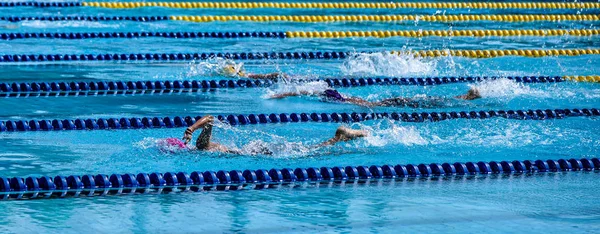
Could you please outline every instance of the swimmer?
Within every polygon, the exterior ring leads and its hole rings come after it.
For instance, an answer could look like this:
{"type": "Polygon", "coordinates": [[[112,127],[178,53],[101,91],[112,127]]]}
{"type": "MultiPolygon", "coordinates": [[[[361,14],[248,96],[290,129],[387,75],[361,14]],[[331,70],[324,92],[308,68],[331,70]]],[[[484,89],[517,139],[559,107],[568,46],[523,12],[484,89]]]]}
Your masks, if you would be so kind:
{"type": "MultiPolygon", "coordinates": [[[[193,134],[197,129],[203,129],[196,141],[196,149],[206,151],[234,154],[244,154],[238,150],[230,149],[220,144],[211,141],[214,116],[209,115],[202,118],[184,131],[183,142],[173,138],[166,139],[168,144],[182,148],[186,148],[186,146],[192,140],[193,134]]],[[[334,145],[339,142],[344,142],[367,136],[367,132],[362,130],[356,130],[340,126],[333,137],[317,145],[313,146],[314,149],[326,146],[334,145]]],[[[256,153],[260,154],[271,155],[272,153],[268,148],[258,149],[256,153]]]]}
{"type": "Polygon", "coordinates": [[[253,79],[263,79],[276,80],[279,78],[287,78],[287,75],[278,72],[263,74],[261,74],[245,73],[243,66],[243,62],[238,64],[228,64],[223,67],[220,71],[219,74],[228,77],[246,78],[253,79]]]}
{"type": "MultiPolygon", "coordinates": [[[[441,97],[428,97],[416,98],[400,97],[384,99],[385,100],[371,102],[358,97],[354,97],[343,95],[334,89],[328,89],[322,92],[311,92],[307,91],[289,92],[277,94],[271,96],[272,99],[280,99],[295,96],[316,96],[321,97],[324,101],[331,102],[348,103],[368,107],[374,107],[378,106],[385,107],[410,107],[417,108],[422,107],[426,108],[446,106],[452,99],[441,97]]],[[[479,91],[472,87],[466,94],[454,97],[453,100],[473,100],[481,98],[479,91]]]]}

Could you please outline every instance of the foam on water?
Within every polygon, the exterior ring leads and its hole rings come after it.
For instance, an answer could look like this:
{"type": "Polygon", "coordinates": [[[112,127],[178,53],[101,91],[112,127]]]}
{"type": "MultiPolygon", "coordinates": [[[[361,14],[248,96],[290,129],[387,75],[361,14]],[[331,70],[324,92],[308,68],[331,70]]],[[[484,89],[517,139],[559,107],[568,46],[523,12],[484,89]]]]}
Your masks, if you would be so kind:
{"type": "Polygon", "coordinates": [[[447,130],[447,124],[456,125],[455,121],[451,120],[444,123],[421,124],[418,126],[408,126],[404,123],[391,120],[383,120],[367,125],[361,123],[357,124],[360,128],[368,131],[369,135],[362,140],[357,141],[360,147],[381,147],[393,145],[413,146],[424,145],[440,145],[453,144],[459,146],[482,147],[500,147],[516,148],[533,145],[551,145],[561,138],[568,134],[577,135],[576,132],[569,133],[557,127],[550,126],[546,123],[541,122],[532,124],[530,122],[526,122],[515,120],[496,120],[492,123],[487,125],[491,120],[469,122],[450,131],[447,130]]]}
{"type": "Polygon", "coordinates": [[[222,72],[225,67],[229,66],[233,66],[237,68],[242,69],[244,62],[236,62],[233,60],[221,58],[211,58],[204,61],[196,62],[198,61],[192,61],[188,67],[188,71],[183,75],[186,77],[209,76],[209,77],[218,76],[222,76],[222,72]]]}
{"type": "Polygon", "coordinates": [[[406,127],[396,123],[392,120],[382,120],[375,124],[369,125],[359,124],[361,128],[367,130],[370,134],[365,138],[366,146],[370,146],[381,147],[390,144],[401,144],[409,146],[414,145],[424,145],[429,144],[429,141],[425,139],[417,129],[416,127],[406,127]]]}
{"type": "Polygon", "coordinates": [[[437,61],[425,58],[415,58],[414,56],[406,55],[397,55],[386,52],[379,53],[358,53],[350,56],[340,67],[341,72],[345,75],[354,76],[379,76],[394,77],[417,76],[434,76],[438,73],[436,69],[437,61]]]}
{"type": "Polygon", "coordinates": [[[495,80],[488,80],[478,83],[473,84],[469,84],[469,87],[477,89],[483,97],[488,98],[513,98],[517,96],[524,95],[534,96],[539,97],[549,97],[549,94],[541,90],[533,88],[522,83],[518,83],[512,80],[506,79],[499,79],[495,80]]]}

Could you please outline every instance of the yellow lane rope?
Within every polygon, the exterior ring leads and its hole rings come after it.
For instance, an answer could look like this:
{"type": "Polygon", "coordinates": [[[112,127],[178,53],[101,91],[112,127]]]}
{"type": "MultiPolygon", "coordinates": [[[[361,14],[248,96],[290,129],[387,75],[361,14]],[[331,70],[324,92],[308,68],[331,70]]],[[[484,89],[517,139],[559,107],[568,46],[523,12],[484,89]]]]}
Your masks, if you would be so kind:
{"type": "Polygon", "coordinates": [[[563,76],[563,79],[568,80],[580,82],[600,82],[600,76],[598,75],[592,75],[588,76],[563,76]]]}
{"type": "Polygon", "coordinates": [[[455,9],[458,8],[483,9],[587,9],[600,8],[600,3],[596,2],[82,2],[82,6],[110,8],[128,8],[151,7],[182,8],[228,8],[232,9],[263,8],[307,8],[330,9],[365,9],[369,8],[376,9],[419,8],[455,9]]]}
{"type": "Polygon", "coordinates": [[[426,37],[430,36],[451,37],[465,37],[508,36],[561,36],[565,35],[574,36],[588,36],[600,34],[600,30],[596,29],[576,29],[572,30],[558,29],[549,29],[545,30],[531,29],[520,29],[516,30],[409,30],[375,31],[290,31],[286,32],[286,38],[332,38],[355,37],[374,37],[378,38],[395,37],[426,37]]]}
{"type": "Polygon", "coordinates": [[[264,22],[281,21],[309,23],[318,22],[355,22],[368,21],[387,22],[410,21],[450,22],[467,21],[493,21],[516,22],[541,21],[600,21],[600,15],[595,15],[589,14],[585,15],[563,14],[559,14],[549,15],[545,14],[533,15],[528,15],[309,15],[240,15],[204,16],[170,16],[171,20],[198,22],[229,21],[243,21],[264,22]]]}
{"type": "Polygon", "coordinates": [[[550,56],[569,56],[592,55],[596,55],[600,54],[600,49],[596,48],[594,49],[591,48],[587,49],[534,49],[512,50],[433,50],[411,51],[391,51],[392,54],[401,55],[413,55],[416,57],[429,57],[452,56],[474,58],[489,58],[507,56],[543,57],[550,56]]]}

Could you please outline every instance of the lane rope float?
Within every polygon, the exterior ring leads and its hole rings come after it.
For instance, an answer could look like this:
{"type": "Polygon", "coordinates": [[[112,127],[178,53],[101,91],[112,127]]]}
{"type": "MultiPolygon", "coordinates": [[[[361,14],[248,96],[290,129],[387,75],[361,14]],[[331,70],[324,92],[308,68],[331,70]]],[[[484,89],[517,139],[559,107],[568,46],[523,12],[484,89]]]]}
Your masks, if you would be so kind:
{"type": "Polygon", "coordinates": [[[594,2],[178,2],[73,2],[37,2],[4,2],[0,3],[0,7],[18,7],[22,6],[35,7],[90,7],[113,8],[124,9],[129,8],[152,7],[175,8],[206,8],[233,9],[266,8],[293,9],[383,9],[417,8],[456,9],[462,8],[477,9],[593,9],[600,8],[600,3],[594,2]]]}
{"type": "Polygon", "coordinates": [[[411,181],[418,178],[441,179],[482,176],[493,176],[497,178],[504,178],[508,175],[515,176],[559,172],[588,172],[600,170],[600,160],[596,158],[584,158],[578,159],[572,159],[526,160],[478,162],[433,163],[361,166],[296,168],[245,170],[194,171],[190,173],[182,172],[123,174],[95,174],[60,176],[0,177],[0,200],[76,197],[88,197],[112,195],[155,194],[177,192],[224,191],[229,190],[262,189],[285,187],[303,187],[302,184],[367,184],[371,181],[392,180],[402,181],[407,180],[411,181]]]}
{"type": "Polygon", "coordinates": [[[596,48],[589,48],[585,49],[531,49],[509,50],[430,50],[408,51],[372,51],[350,52],[323,51],[311,52],[244,52],[238,53],[234,52],[202,53],[146,53],[116,54],[28,54],[0,55],[0,63],[20,63],[43,62],[70,62],[93,61],[160,61],[164,62],[173,61],[185,61],[204,60],[216,58],[232,59],[237,60],[259,60],[278,59],[301,60],[316,60],[343,59],[361,54],[384,53],[388,52],[392,54],[419,57],[443,57],[448,56],[474,58],[488,58],[508,56],[540,57],[555,56],[569,56],[596,55],[600,54],[600,49],[596,48]]]}
{"type": "Polygon", "coordinates": [[[509,15],[476,15],[471,15],[233,15],[175,16],[39,16],[32,17],[22,16],[0,17],[0,21],[6,21],[15,22],[36,20],[37,21],[133,21],[142,22],[163,21],[167,20],[178,21],[198,22],[198,23],[219,21],[223,22],[230,21],[271,22],[277,21],[307,23],[330,22],[398,22],[406,21],[411,22],[419,21],[436,22],[455,22],[478,21],[519,22],[550,21],[600,21],[600,15],[592,14],[535,14],[519,15],[515,14],[509,15]]]}
{"type": "MultiPolygon", "coordinates": [[[[86,82],[82,81],[60,82],[14,82],[0,83],[0,97],[48,97],[73,96],[129,95],[191,93],[212,89],[224,89],[269,87],[278,82],[278,80],[224,79],[222,80],[201,80],[129,81],[92,81],[86,82]]],[[[562,82],[567,80],[577,82],[600,82],[600,76],[534,76],[482,77],[437,77],[415,78],[338,78],[316,79],[300,79],[287,81],[291,84],[300,84],[310,82],[325,82],[330,87],[353,87],[379,85],[383,86],[392,85],[409,85],[426,86],[470,82],[480,82],[488,80],[506,79],[517,82],[526,83],[553,83],[562,82]]]]}
{"type": "MultiPolygon", "coordinates": [[[[559,119],[570,117],[591,117],[600,116],[600,111],[595,108],[587,109],[583,109],[509,110],[442,112],[411,112],[349,113],[302,113],[260,114],[218,115],[216,119],[231,125],[245,125],[285,123],[326,122],[358,122],[379,119],[391,119],[406,122],[434,122],[453,119],[477,119],[500,118],[523,120],[536,120],[559,119]]],[[[52,131],[74,130],[135,129],[160,128],[170,128],[189,127],[202,116],[193,117],[189,116],[182,117],[176,116],[173,117],[113,118],[48,120],[16,120],[0,121],[0,132],[52,131]]]]}
{"type": "Polygon", "coordinates": [[[540,37],[547,36],[591,36],[600,34],[600,30],[596,29],[575,29],[571,30],[559,29],[516,29],[514,30],[414,30],[370,31],[303,31],[245,32],[84,32],[62,33],[38,33],[34,32],[14,33],[0,33],[0,39],[9,40],[34,38],[47,39],[82,39],[133,38],[145,38],[149,37],[172,38],[270,38],[342,38],[350,37],[354,38],[361,37],[383,38],[394,37],[428,37],[432,36],[443,37],[499,37],[532,36],[540,37]]]}

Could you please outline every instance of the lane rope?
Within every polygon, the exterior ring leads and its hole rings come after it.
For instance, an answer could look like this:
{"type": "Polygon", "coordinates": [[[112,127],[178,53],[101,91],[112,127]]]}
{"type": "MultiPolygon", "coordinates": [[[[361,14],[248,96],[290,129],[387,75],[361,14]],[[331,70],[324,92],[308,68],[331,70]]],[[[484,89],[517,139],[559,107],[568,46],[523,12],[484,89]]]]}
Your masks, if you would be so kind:
{"type": "MultiPolygon", "coordinates": [[[[249,125],[275,123],[333,122],[359,122],[377,119],[391,119],[406,122],[434,122],[453,119],[476,119],[501,118],[524,120],[536,120],[559,119],[570,117],[585,117],[600,116],[600,112],[597,108],[583,109],[510,110],[486,111],[432,112],[411,112],[349,113],[297,113],[233,115],[218,115],[216,119],[231,125],[249,125]]],[[[101,130],[167,128],[189,127],[202,116],[193,117],[189,116],[182,117],[176,116],[174,117],[112,118],[48,120],[16,120],[0,121],[0,132],[52,131],[73,130],[101,130]]]]}
{"type": "Polygon", "coordinates": [[[80,5],[84,6],[110,8],[128,8],[151,7],[182,8],[227,8],[231,9],[266,8],[276,8],[283,9],[287,8],[298,9],[316,8],[319,9],[387,9],[410,8],[426,8],[449,9],[465,8],[478,9],[591,9],[600,8],[600,3],[596,2],[84,2],[80,5]]]}
{"type": "Polygon", "coordinates": [[[35,7],[90,7],[113,8],[124,9],[129,8],[152,7],[175,8],[193,8],[244,9],[267,8],[292,9],[309,9],[313,8],[320,9],[384,9],[417,8],[456,9],[462,8],[477,9],[593,9],[600,8],[600,3],[596,2],[1,2],[0,7],[18,7],[22,6],[35,7]]]}
{"type": "MultiPolygon", "coordinates": [[[[6,82],[0,83],[0,97],[48,97],[71,96],[94,96],[117,95],[142,95],[147,94],[152,95],[159,94],[192,93],[212,89],[225,89],[248,88],[269,87],[278,82],[278,80],[228,79],[220,80],[188,80],[140,81],[92,81],[86,82],[82,81],[60,82],[6,82]]],[[[395,85],[410,85],[425,86],[471,82],[479,82],[490,80],[506,79],[522,83],[556,83],[568,80],[576,82],[600,82],[600,75],[592,76],[534,76],[482,77],[474,76],[462,77],[437,77],[415,78],[338,78],[316,79],[300,79],[287,81],[291,84],[300,84],[310,82],[325,82],[330,87],[354,87],[378,85],[384,86],[395,85]]]]}
{"type": "Polygon", "coordinates": [[[572,30],[558,29],[529,29],[518,29],[514,30],[423,30],[371,31],[305,31],[285,32],[287,38],[332,38],[355,37],[372,37],[376,38],[399,37],[427,37],[431,36],[446,37],[487,37],[494,36],[498,37],[519,36],[585,36],[598,35],[600,30],[594,29],[576,29],[572,30]]]}
{"type": "Polygon", "coordinates": [[[222,191],[231,190],[262,189],[286,187],[293,188],[308,184],[367,184],[371,181],[391,180],[404,181],[412,181],[418,178],[428,178],[432,180],[457,179],[478,176],[488,176],[498,178],[504,178],[508,175],[514,176],[560,172],[575,172],[580,171],[587,172],[600,170],[600,160],[596,158],[584,158],[578,159],[527,160],[477,162],[433,163],[361,166],[296,168],[245,170],[194,171],[190,173],[182,172],[124,174],[96,174],[60,176],[0,177],[0,200],[9,200],[45,198],[88,197],[111,195],[155,194],[178,192],[222,191]]]}
{"type": "Polygon", "coordinates": [[[321,22],[359,22],[363,21],[376,22],[426,21],[431,22],[448,22],[481,21],[527,22],[536,21],[596,21],[600,20],[600,15],[584,14],[577,15],[573,14],[556,14],[552,15],[548,14],[534,14],[522,15],[512,14],[510,15],[317,15],[298,15],[244,16],[240,15],[226,16],[170,16],[171,20],[198,22],[229,21],[244,21],[263,22],[280,21],[308,23],[321,22]]]}
{"type": "Polygon", "coordinates": [[[15,22],[36,20],[37,21],[134,21],[141,22],[164,21],[166,20],[195,22],[199,23],[221,21],[219,22],[234,21],[265,22],[273,22],[277,21],[307,23],[330,22],[400,22],[404,21],[413,22],[417,21],[438,22],[455,22],[478,21],[520,22],[549,21],[555,22],[560,21],[600,21],[600,15],[592,14],[537,14],[483,15],[476,15],[235,15],[173,16],[34,16],[29,17],[23,16],[0,17],[0,21],[6,21],[15,22]]]}
{"type": "Polygon", "coordinates": [[[600,34],[600,30],[596,29],[575,29],[571,30],[559,29],[518,29],[514,30],[414,30],[370,31],[306,31],[252,32],[85,32],[63,33],[38,33],[34,32],[14,33],[0,33],[0,39],[9,40],[34,38],[51,39],[83,39],[130,38],[162,37],[160,38],[270,38],[342,38],[351,37],[355,38],[362,37],[384,38],[393,37],[427,37],[431,36],[444,37],[500,37],[523,36],[591,36],[600,34]]]}
{"type": "MultiPolygon", "coordinates": [[[[258,60],[277,59],[300,60],[316,60],[343,59],[360,54],[385,53],[386,51],[336,52],[322,51],[315,52],[247,52],[238,53],[234,52],[216,53],[152,53],[110,54],[28,54],[0,55],[0,63],[20,63],[43,62],[70,62],[93,61],[161,61],[165,62],[172,61],[185,61],[204,60],[216,58],[232,59],[237,60],[258,60]]],[[[488,58],[508,56],[540,57],[557,56],[571,56],[594,55],[600,54],[600,49],[596,48],[589,48],[585,49],[531,49],[509,50],[430,50],[408,51],[387,51],[391,54],[419,57],[444,57],[448,56],[474,58],[488,58]]]]}

